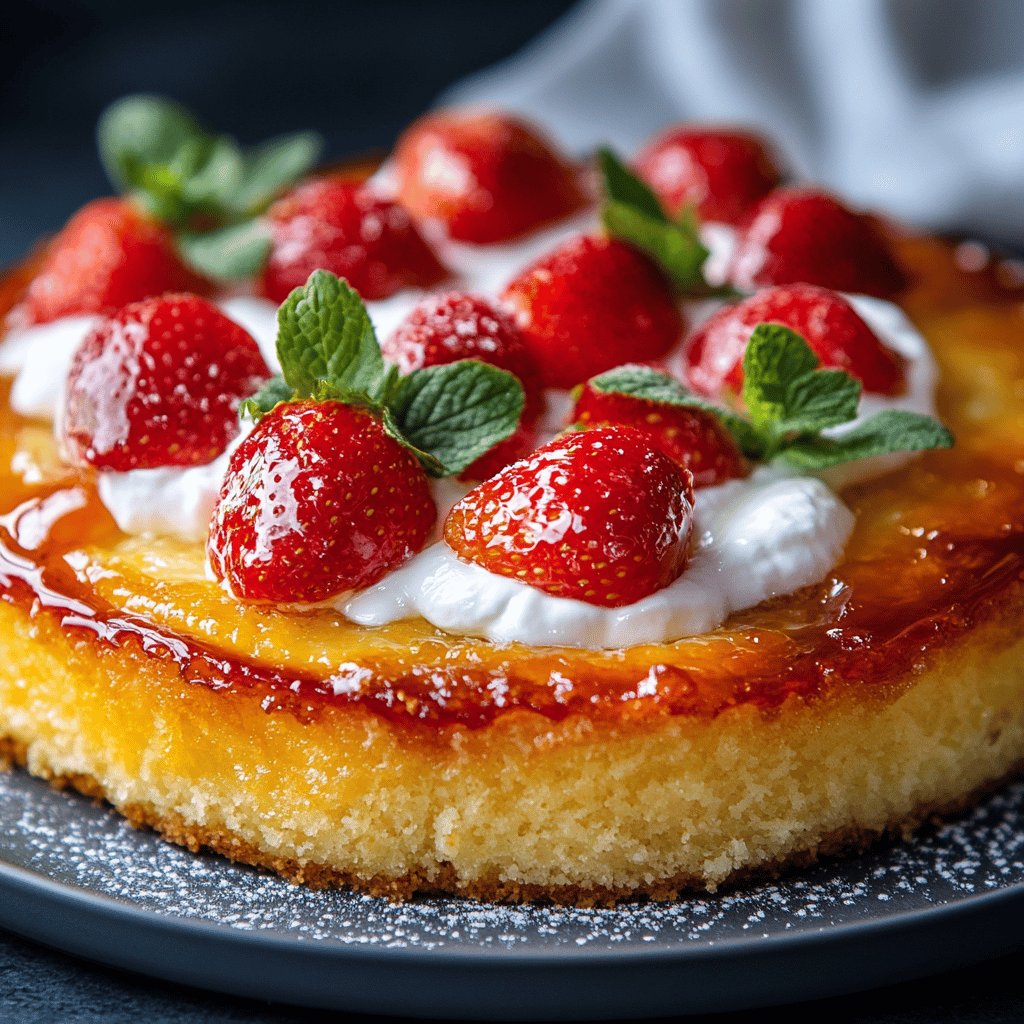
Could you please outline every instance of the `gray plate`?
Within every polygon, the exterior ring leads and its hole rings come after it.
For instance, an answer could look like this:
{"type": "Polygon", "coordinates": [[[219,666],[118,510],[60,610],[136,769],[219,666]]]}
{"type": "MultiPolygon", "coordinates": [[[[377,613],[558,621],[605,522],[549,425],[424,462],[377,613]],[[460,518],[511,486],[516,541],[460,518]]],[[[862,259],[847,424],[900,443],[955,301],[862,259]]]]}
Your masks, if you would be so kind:
{"type": "Polygon", "coordinates": [[[196,856],[129,827],[111,811],[16,772],[0,774],[0,925],[72,953],[155,976],[236,994],[339,1010],[419,1016],[563,1019],[662,1015],[732,1009],[834,995],[918,976],[1024,947],[1024,783],[1009,787],[960,821],[910,842],[735,893],[609,911],[484,905],[462,900],[425,900],[403,905],[346,893],[313,892],[212,856],[196,856]]]}

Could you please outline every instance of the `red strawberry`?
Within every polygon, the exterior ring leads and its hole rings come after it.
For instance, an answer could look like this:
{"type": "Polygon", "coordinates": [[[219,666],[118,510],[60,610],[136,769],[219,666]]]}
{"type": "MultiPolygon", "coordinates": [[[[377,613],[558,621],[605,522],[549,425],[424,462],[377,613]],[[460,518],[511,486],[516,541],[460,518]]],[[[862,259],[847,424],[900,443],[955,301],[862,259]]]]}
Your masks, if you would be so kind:
{"type": "Polygon", "coordinates": [[[648,435],[652,444],[693,474],[694,487],[713,486],[748,474],[748,466],[732,436],[715,416],[702,410],[657,403],[622,394],[596,391],[589,382],[581,391],[574,406],[572,417],[576,424],[588,429],[622,425],[634,427],[648,435]]]}
{"type": "Polygon", "coordinates": [[[728,280],[741,289],[804,282],[841,291],[889,298],[903,289],[907,282],[886,241],[868,216],[853,212],[827,193],[807,188],[790,188],[773,191],[751,211],[741,228],[736,247],[728,266],[728,280]]]}
{"type": "Polygon", "coordinates": [[[78,348],[69,371],[61,427],[63,446],[71,458],[100,468],[119,471],[166,466],[185,466],[208,463],[222,452],[237,432],[237,410],[241,400],[255,392],[271,374],[253,337],[204,299],[188,294],[171,294],[131,303],[98,324],[78,348]]]}
{"type": "Polygon", "coordinates": [[[494,573],[516,579],[552,595],[609,607],[631,604],[676,580],[687,564],[692,526],[692,475],[655,448],[643,433],[627,426],[564,434],[474,489],[453,508],[445,523],[444,539],[459,556],[494,573]]]}
{"type": "Polygon", "coordinates": [[[169,291],[208,292],[209,285],[186,268],[176,255],[170,234],[155,221],[144,215],[129,200],[110,198],[92,201],[77,212],[48,246],[36,275],[29,285],[18,314],[27,323],[44,323],[75,314],[110,313],[129,303],[169,291]]]}
{"type": "Polygon", "coordinates": [[[570,388],[589,377],[626,362],[641,362],[660,358],[677,343],[684,323],[668,282],[652,262],[632,247],[607,237],[577,236],[526,269],[507,286],[502,298],[516,312],[516,320],[540,368],[543,383],[549,387],[570,388]]]}
{"type": "Polygon", "coordinates": [[[533,357],[512,317],[489,299],[464,293],[452,292],[429,298],[415,308],[382,345],[383,355],[407,374],[423,367],[450,363],[463,359],[475,359],[503,369],[515,375],[523,385],[527,401],[524,417],[531,422],[542,411],[543,401],[538,372],[533,357]]]}
{"type": "Polygon", "coordinates": [[[575,171],[534,128],[514,117],[491,112],[446,111],[425,116],[411,126],[400,138],[395,154],[400,199],[415,216],[442,222],[451,238],[476,243],[494,243],[508,240],[574,213],[586,203],[575,171]]]}
{"type": "Polygon", "coordinates": [[[388,435],[377,417],[365,410],[335,402],[302,401],[277,405],[233,451],[212,519],[208,543],[209,560],[216,578],[227,581],[235,595],[245,599],[284,602],[318,602],[348,590],[370,586],[421,549],[431,533],[437,515],[428,480],[417,459],[388,435]]]}
{"type": "Polygon", "coordinates": [[[790,328],[803,336],[824,366],[842,369],[861,381],[866,391],[890,395],[901,394],[906,388],[903,360],[882,344],[845,298],[827,289],[805,284],[764,289],[745,301],[721,309],[700,326],[689,342],[684,358],[687,379],[695,390],[713,396],[728,388],[738,393],[742,385],[742,358],[753,329],[760,323],[776,323],[790,328]]]}
{"type": "Polygon", "coordinates": [[[634,169],[655,191],[672,216],[686,206],[695,205],[701,219],[737,223],[750,207],[780,183],[781,171],[766,141],[754,133],[725,128],[702,128],[678,126],[662,133],[645,146],[633,161],[634,169]]]}
{"type": "Polygon", "coordinates": [[[384,299],[404,288],[432,286],[447,277],[447,273],[402,206],[376,195],[367,185],[329,178],[306,183],[276,202],[267,213],[273,243],[260,286],[264,296],[281,303],[295,287],[301,287],[315,269],[325,269],[347,280],[365,300],[384,299]]]}

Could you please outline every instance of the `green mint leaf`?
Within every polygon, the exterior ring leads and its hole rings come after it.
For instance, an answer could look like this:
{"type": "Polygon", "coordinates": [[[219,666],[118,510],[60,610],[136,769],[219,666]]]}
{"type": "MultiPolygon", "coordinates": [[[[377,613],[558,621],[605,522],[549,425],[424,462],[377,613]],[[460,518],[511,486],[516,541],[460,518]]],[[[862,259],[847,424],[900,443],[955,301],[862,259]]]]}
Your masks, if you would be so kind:
{"type": "Polygon", "coordinates": [[[655,193],[608,149],[601,149],[598,155],[606,200],[602,209],[602,221],[609,234],[641,250],[656,262],[677,289],[683,292],[705,294],[712,292],[704,278],[702,269],[709,253],[700,240],[696,212],[688,211],[675,222],[667,217],[655,193]]]}
{"type": "Polygon", "coordinates": [[[699,396],[690,391],[674,378],[650,367],[638,364],[626,364],[589,379],[589,386],[598,392],[620,394],[663,405],[697,409],[715,416],[732,435],[744,454],[757,458],[761,452],[760,438],[749,422],[739,415],[699,396]]]}
{"type": "Polygon", "coordinates": [[[165,98],[148,95],[132,95],[115,102],[102,113],[97,129],[97,142],[102,162],[112,182],[123,192],[138,186],[142,167],[169,165],[183,146],[205,133],[186,108],[165,98]]]}
{"type": "Polygon", "coordinates": [[[451,471],[433,454],[415,445],[403,432],[398,421],[390,408],[386,406],[381,409],[381,419],[385,432],[391,437],[417,457],[426,472],[430,475],[436,477],[441,477],[452,475],[451,471]]]}
{"type": "Polygon", "coordinates": [[[229,200],[232,208],[242,215],[249,215],[262,211],[280,191],[306,174],[316,165],[323,147],[323,140],[316,133],[302,132],[285,136],[260,145],[245,155],[239,186],[229,200]]]}
{"type": "Polygon", "coordinates": [[[799,334],[781,325],[762,323],[755,327],[744,353],[742,399],[755,427],[769,434],[776,434],[776,423],[785,419],[790,407],[790,393],[795,381],[814,372],[819,366],[818,358],[799,334]]]}
{"type": "Polygon", "coordinates": [[[783,416],[773,426],[779,434],[800,433],[812,433],[848,422],[856,418],[862,389],[860,383],[844,371],[820,369],[793,379],[786,390],[783,416]]]}
{"type": "Polygon", "coordinates": [[[456,475],[515,431],[523,410],[524,395],[521,383],[513,374],[476,360],[461,360],[453,363],[429,367],[415,371],[399,383],[390,406],[400,439],[415,451],[426,454],[431,461],[424,460],[425,468],[436,475],[456,475]]]}
{"type": "Polygon", "coordinates": [[[269,233],[265,224],[259,219],[203,233],[179,232],[176,237],[177,248],[184,261],[194,270],[206,277],[221,282],[230,282],[250,277],[257,273],[265,263],[271,246],[269,233]]]}
{"type": "Polygon", "coordinates": [[[277,351],[285,379],[298,397],[313,397],[319,382],[324,381],[339,393],[364,395],[372,401],[382,401],[393,382],[393,375],[386,371],[372,323],[361,298],[345,281],[326,271],[318,270],[311,274],[305,286],[294,289],[278,310],[277,351]]]}
{"type": "Polygon", "coordinates": [[[788,465],[804,470],[819,470],[843,463],[896,452],[908,452],[952,447],[955,439],[949,430],[929,416],[902,410],[885,410],[837,436],[827,437],[822,436],[797,440],[782,452],[781,457],[788,465]]]}
{"type": "Polygon", "coordinates": [[[605,147],[598,150],[598,162],[608,203],[624,205],[654,220],[669,224],[669,220],[665,214],[660,201],[650,187],[631,171],[626,166],[609,148],[605,147]]]}
{"type": "Polygon", "coordinates": [[[239,414],[240,418],[258,421],[280,403],[288,401],[293,397],[293,391],[279,374],[267,380],[256,394],[242,401],[239,407],[239,414]]]}

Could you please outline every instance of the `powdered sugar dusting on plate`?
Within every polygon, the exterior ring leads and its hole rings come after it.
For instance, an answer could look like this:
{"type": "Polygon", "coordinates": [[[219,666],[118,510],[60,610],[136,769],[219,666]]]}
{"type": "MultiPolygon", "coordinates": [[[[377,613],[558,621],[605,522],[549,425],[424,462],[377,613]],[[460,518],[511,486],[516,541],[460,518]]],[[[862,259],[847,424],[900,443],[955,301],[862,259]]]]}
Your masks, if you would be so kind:
{"type": "Polygon", "coordinates": [[[114,898],[153,913],[309,941],[390,948],[437,949],[609,949],[704,946],[735,939],[776,936],[889,917],[957,902],[979,893],[1024,886],[1024,783],[1009,786],[960,820],[906,842],[730,893],[693,895],[674,903],[643,903],[610,910],[499,906],[458,899],[423,899],[404,904],[338,891],[312,891],[211,855],[194,855],[158,839],[152,832],[134,830],[110,810],[71,793],[59,793],[20,771],[0,772],[0,818],[6,826],[0,840],[0,860],[36,871],[53,881],[114,898]]]}

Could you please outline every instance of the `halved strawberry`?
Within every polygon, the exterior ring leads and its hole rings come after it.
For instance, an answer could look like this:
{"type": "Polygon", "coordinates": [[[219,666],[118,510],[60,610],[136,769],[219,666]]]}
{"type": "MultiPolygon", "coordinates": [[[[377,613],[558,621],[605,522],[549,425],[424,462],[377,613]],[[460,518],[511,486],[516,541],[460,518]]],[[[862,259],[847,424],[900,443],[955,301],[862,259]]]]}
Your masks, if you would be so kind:
{"type": "Polygon", "coordinates": [[[569,388],[598,373],[625,362],[656,360],[670,350],[680,337],[684,322],[668,281],[649,259],[627,244],[606,237],[581,235],[573,238],[526,269],[505,288],[502,298],[515,311],[516,321],[538,365],[543,383],[548,387],[569,388]]]}
{"type": "Polygon", "coordinates": [[[727,277],[738,288],[751,290],[758,286],[807,283],[846,292],[889,298],[903,289],[908,283],[888,244],[869,217],[852,211],[830,194],[811,188],[786,188],[769,193],[747,216],[728,266],[727,277]]]}
{"type": "Polygon", "coordinates": [[[733,437],[713,414],[697,408],[668,405],[625,394],[599,390],[589,381],[579,392],[570,418],[577,426],[586,429],[613,426],[630,426],[643,431],[657,448],[693,474],[694,487],[712,486],[747,475],[749,468],[733,437]]]}
{"type": "Polygon", "coordinates": [[[76,314],[106,314],[132,302],[166,292],[208,293],[210,285],[186,268],[177,255],[169,232],[126,199],[107,198],[96,200],[81,208],[47,246],[42,260],[15,315],[26,324],[43,323],[76,314]]]}
{"type": "Polygon", "coordinates": [[[524,417],[531,422],[543,409],[543,396],[536,364],[512,316],[494,302],[484,297],[460,292],[450,292],[426,299],[414,309],[381,346],[383,355],[407,374],[424,367],[450,363],[463,359],[476,359],[512,373],[522,382],[526,398],[524,417]]]}
{"type": "Polygon", "coordinates": [[[415,456],[386,433],[379,417],[365,410],[337,402],[299,401],[281,404],[266,415],[233,453],[212,517],[208,546],[209,561],[216,578],[227,581],[235,595],[244,599],[286,602],[318,602],[346,591],[370,586],[422,548],[430,535],[437,515],[428,480],[415,456]]]}
{"type": "Polygon", "coordinates": [[[633,162],[634,169],[654,190],[670,214],[674,215],[687,206],[695,206],[701,219],[737,224],[751,206],[782,182],[781,171],[767,141],[753,132],[727,128],[676,126],[658,135],[642,149],[633,162]]]}
{"type": "Polygon", "coordinates": [[[60,428],[63,446],[69,458],[104,469],[123,471],[134,469],[205,464],[221,454],[238,431],[237,411],[241,400],[252,394],[271,374],[253,338],[206,300],[190,294],[171,294],[131,303],[98,324],[78,348],[69,371],[60,428]]]}
{"type": "Polygon", "coordinates": [[[365,300],[383,299],[406,287],[429,287],[446,278],[447,272],[401,205],[376,195],[369,186],[331,177],[303,184],[274,204],[267,214],[273,244],[260,283],[261,294],[281,303],[294,288],[303,286],[313,270],[325,269],[347,280],[365,300]]]}
{"type": "Polygon", "coordinates": [[[509,240],[575,212],[586,203],[575,171],[532,126],[517,118],[502,113],[450,110],[426,115],[407,129],[398,142],[395,153],[399,198],[415,216],[442,222],[451,238],[476,243],[493,243],[509,240]]]}
{"type": "Polygon", "coordinates": [[[445,542],[461,557],[499,575],[513,578],[557,597],[573,598],[609,608],[633,603],[678,579],[688,561],[692,522],[693,496],[691,474],[650,444],[648,435],[627,426],[564,434],[539,448],[528,458],[509,466],[476,488],[454,506],[444,525],[445,542]]]}
{"type": "Polygon", "coordinates": [[[691,387],[705,395],[716,396],[726,389],[739,393],[742,385],[742,359],[753,329],[760,323],[782,324],[802,335],[824,366],[844,370],[860,381],[866,391],[890,395],[900,394],[907,388],[902,358],[883,345],[846,299],[831,290],[807,284],[796,284],[766,289],[740,303],[720,309],[697,329],[688,343],[684,357],[685,372],[691,387]]]}

